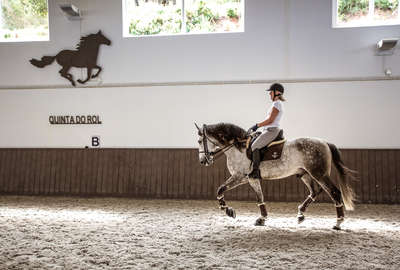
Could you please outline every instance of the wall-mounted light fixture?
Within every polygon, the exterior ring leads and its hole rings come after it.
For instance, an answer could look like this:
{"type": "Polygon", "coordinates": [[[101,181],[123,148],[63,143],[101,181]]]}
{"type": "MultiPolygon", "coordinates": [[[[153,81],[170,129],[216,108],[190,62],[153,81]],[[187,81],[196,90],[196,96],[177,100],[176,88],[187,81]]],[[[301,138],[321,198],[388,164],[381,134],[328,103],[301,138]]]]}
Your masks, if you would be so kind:
{"type": "Polygon", "coordinates": [[[385,38],[387,39],[383,39],[377,42],[376,47],[377,56],[378,55],[392,55],[399,40],[399,38],[385,38]]]}
{"type": "Polygon", "coordinates": [[[78,20],[82,19],[80,9],[75,6],[71,4],[59,4],[60,9],[62,10],[64,14],[68,19],[69,20],[78,20]]]}
{"type": "Polygon", "coordinates": [[[396,46],[399,40],[399,38],[387,38],[381,40],[377,42],[376,47],[376,55],[379,56],[383,56],[382,59],[382,63],[384,75],[387,77],[391,77],[392,75],[392,70],[391,68],[386,66],[385,56],[389,56],[394,54],[396,46]]]}

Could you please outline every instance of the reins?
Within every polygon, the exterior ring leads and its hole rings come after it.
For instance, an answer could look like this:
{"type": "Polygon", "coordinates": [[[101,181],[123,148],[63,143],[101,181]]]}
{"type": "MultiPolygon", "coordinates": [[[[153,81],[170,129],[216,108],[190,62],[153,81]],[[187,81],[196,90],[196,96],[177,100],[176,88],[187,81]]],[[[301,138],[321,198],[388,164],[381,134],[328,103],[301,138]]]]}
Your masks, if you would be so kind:
{"type": "Polygon", "coordinates": [[[212,159],[216,160],[220,157],[233,146],[234,146],[234,143],[231,144],[222,148],[220,148],[216,151],[214,151],[210,152],[210,155],[215,158],[212,159]],[[219,154],[221,155],[218,155],[219,154]]]}

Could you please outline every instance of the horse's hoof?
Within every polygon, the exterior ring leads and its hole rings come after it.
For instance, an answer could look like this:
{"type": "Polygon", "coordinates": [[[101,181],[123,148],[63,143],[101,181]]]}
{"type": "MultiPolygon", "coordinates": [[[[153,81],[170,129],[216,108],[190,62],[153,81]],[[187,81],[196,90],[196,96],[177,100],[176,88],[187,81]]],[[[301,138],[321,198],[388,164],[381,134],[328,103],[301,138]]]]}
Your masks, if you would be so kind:
{"type": "Polygon", "coordinates": [[[265,226],[265,219],[266,218],[260,217],[256,220],[255,225],[256,226],[265,226]]]}
{"type": "Polygon", "coordinates": [[[297,217],[298,219],[298,224],[302,223],[305,219],[305,217],[306,216],[302,215],[297,217]]]}
{"type": "Polygon", "coordinates": [[[236,218],[236,213],[234,209],[230,207],[227,207],[226,209],[226,213],[229,217],[236,218]]]}
{"type": "Polygon", "coordinates": [[[344,218],[343,217],[341,218],[337,218],[337,221],[335,226],[333,226],[333,229],[336,230],[341,230],[341,227],[340,227],[343,222],[344,222],[344,218]]]}

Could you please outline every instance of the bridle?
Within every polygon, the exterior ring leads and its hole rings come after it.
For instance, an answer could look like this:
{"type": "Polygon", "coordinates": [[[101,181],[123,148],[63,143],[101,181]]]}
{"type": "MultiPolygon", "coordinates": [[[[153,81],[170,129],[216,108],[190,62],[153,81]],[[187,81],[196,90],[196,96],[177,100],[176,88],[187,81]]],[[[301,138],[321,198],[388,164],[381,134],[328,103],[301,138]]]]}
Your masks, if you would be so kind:
{"type": "Polygon", "coordinates": [[[199,153],[204,153],[204,154],[206,158],[207,164],[211,164],[211,162],[219,158],[224,153],[231,148],[234,144],[234,142],[228,145],[221,148],[218,144],[214,142],[207,136],[206,130],[206,126],[204,123],[203,126],[202,131],[199,132],[203,135],[203,147],[204,151],[199,151],[199,153]],[[211,151],[211,153],[208,149],[208,141],[212,143],[215,146],[219,148],[215,151],[211,151]]]}

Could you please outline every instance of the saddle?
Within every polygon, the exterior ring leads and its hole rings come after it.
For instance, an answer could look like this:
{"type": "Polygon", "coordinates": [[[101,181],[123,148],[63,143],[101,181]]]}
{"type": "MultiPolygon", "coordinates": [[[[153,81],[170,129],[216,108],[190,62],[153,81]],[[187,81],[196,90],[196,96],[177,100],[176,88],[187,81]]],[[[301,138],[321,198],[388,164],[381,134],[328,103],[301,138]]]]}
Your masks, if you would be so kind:
{"type": "MultiPolygon", "coordinates": [[[[260,150],[260,161],[275,160],[279,159],[281,156],[283,147],[286,140],[283,135],[283,130],[280,130],[280,131],[275,139],[270,143],[266,146],[261,149],[260,150]]],[[[251,146],[252,144],[257,138],[261,133],[262,132],[256,132],[248,137],[246,144],[246,154],[249,159],[252,160],[252,151],[251,146]]]]}

